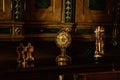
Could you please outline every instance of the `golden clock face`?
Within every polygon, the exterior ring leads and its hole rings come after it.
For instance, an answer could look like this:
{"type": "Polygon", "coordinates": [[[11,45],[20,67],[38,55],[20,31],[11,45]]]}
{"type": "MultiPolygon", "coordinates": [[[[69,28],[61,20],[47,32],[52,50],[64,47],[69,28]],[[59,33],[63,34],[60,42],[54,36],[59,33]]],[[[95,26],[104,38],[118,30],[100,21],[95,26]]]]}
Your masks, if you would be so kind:
{"type": "Polygon", "coordinates": [[[71,38],[70,34],[64,31],[60,32],[57,36],[56,41],[58,46],[63,48],[68,47],[71,42],[71,38]]]}

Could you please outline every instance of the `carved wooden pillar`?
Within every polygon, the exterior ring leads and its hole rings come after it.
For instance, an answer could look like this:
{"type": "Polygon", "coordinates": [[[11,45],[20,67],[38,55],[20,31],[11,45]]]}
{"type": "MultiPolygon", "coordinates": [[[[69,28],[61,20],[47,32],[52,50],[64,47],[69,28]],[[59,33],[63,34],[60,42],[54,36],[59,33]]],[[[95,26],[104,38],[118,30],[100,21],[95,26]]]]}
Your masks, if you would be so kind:
{"type": "Polygon", "coordinates": [[[63,13],[64,17],[64,22],[61,23],[63,23],[62,26],[65,27],[70,28],[70,31],[71,29],[74,33],[75,29],[75,25],[74,27],[75,21],[75,8],[76,0],[63,0],[63,8],[64,10],[63,11],[64,15],[63,13]]]}

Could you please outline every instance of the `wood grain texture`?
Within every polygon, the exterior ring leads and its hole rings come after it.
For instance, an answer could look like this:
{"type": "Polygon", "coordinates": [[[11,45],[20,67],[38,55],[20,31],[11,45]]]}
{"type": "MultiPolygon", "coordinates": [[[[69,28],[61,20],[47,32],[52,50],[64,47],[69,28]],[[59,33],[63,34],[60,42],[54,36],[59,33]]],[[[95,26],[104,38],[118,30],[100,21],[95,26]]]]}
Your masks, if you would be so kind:
{"type": "Polygon", "coordinates": [[[27,4],[27,10],[24,17],[25,17],[25,20],[39,21],[50,22],[60,22],[61,20],[61,11],[62,5],[61,7],[62,2],[63,1],[59,0],[54,1],[56,0],[51,0],[51,5],[47,8],[36,8],[34,4],[34,0],[30,0],[32,1],[28,1],[27,4]]]}
{"type": "Polygon", "coordinates": [[[2,20],[6,21],[4,20],[11,20],[12,15],[11,10],[11,0],[5,0],[4,5],[4,11],[3,8],[3,0],[0,0],[0,22],[2,20]]]}
{"type": "Polygon", "coordinates": [[[106,8],[103,10],[90,10],[89,7],[88,2],[89,4],[88,0],[76,0],[76,16],[75,14],[76,18],[75,19],[77,23],[82,22],[110,22],[112,19],[112,0],[105,0],[107,1],[106,8]]]}

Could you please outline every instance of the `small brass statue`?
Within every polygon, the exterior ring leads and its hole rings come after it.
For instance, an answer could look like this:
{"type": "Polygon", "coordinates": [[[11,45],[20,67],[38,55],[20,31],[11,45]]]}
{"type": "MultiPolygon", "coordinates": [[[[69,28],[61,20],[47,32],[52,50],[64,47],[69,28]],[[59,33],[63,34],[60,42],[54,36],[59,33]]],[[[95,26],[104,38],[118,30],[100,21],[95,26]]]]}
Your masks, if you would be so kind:
{"type": "Polygon", "coordinates": [[[17,48],[18,57],[17,60],[19,67],[21,66],[24,67],[26,66],[26,58],[25,51],[26,53],[25,47],[22,42],[21,44],[20,42],[20,44],[17,48]]]}
{"type": "Polygon", "coordinates": [[[71,35],[69,33],[69,29],[68,28],[65,28],[61,29],[56,38],[56,43],[61,50],[61,54],[56,57],[56,61],[59,66],[67,65],[71,60],[71,57],[66,54],[66,48],[70,45],[71,41],[71,35]]]}
{"type": "Polygon", "coordinates": [[[27,52],[26,61],[34,61],[34,58],[32,54],[34,51],[34,47],[30,44],[32,43],[28,43],[27,47],[26,45],[27,52]]]}
{"type": "Polygon", "coordinates": [[[30,44],[32,43],[28,43],[28,45],[26,46],[23,45],[23,43],[19,43],[21,44],[17,47],[18,59],[17,57],[18,66],[23,68],[30,67],[34,67],[34,64],[30,62],[33,62],[34,60],[34,56],[33,58],[32,54],[34,50],[34,47],[30,44]]]}
{"type": "Polygon", "coordinates": [[[96,49],[94,54],[94,58],[97,59],[103,57],[104,53],[104,39],[103,41],[104,35],[104,28],[100,26],[98,26],[95,31],[96,44],[95,42],[96,46],[96,49]]]}
{"type": "Polygon", "coordinates": [[[23,57],[24,53],[24,46],[21,42],[20,44],[17,48],[17,50],[18,56],[17,61],[21,62],[24,61],[25,57],[23,57]]]}

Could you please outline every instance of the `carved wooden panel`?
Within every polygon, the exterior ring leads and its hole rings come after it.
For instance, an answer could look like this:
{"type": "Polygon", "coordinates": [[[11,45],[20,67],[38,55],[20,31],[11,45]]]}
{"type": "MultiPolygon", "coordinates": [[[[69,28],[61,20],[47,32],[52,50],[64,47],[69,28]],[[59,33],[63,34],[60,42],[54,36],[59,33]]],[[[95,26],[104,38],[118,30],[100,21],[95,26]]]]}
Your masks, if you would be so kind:
{"type": "Polygon", "coordinates": [[[61,11],[62,7],[62,0],[47,0],[49,2],[46,2],[46,0],[44,1],[45,0],[26,0],[26,6],[25,17],[24,15],[25,19],[25,20],[36,21],[52,22],[60,22],[61,20],[61,15],[62,17],[61,13],[62,9],[61,11]],[[42,3],[44,4],[41,4],[42,3]]]}
{"type": "Polygon", "coordinates": [[[12,1],[10,0],[0,0],[0,20],[3,20],[1,21],[6,20],[11,20],[12,15],[11,14],[12,11],[11,6],[12,1]]]}
{"type": "Polygon", "coordinates": [[[96,0],[97,4],[94,5],[93,3],[92,6],[90,6],[92,2],[89,2],[94,0],[76,0],[76,14],[75,17],[76,15],[75,20],[77,22],[108,22],[112,21],[112,17],[113,7],[112,9],[113,5],[112,3],[114,3],[112,1],[114,0],[105,0],[104,6],[103,3],[101,1],[101,5],[103,5],[103,6],[95,6],[99,4],[100,5],[96,0]],[[103,8],[105,9],[102,9],[103,8]]]}

